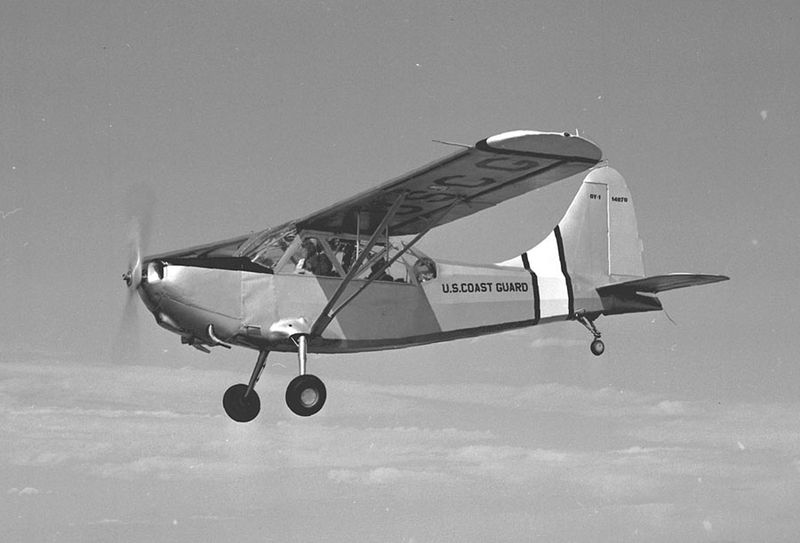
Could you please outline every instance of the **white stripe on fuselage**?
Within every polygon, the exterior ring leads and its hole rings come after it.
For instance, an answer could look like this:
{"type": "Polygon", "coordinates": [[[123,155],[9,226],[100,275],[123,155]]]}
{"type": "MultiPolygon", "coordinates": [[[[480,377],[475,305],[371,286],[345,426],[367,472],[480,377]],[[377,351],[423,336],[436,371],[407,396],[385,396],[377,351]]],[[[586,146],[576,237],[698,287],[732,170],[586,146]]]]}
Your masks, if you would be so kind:
{"type": "Polygon", "coordinates": [[[545,318],[566,315],[569,311],[569,298],[566,278],[563,273],[555,232],[551,232],[544,240],[535,247],[527,252],[529,262],[531,269],[537,276],[539,289],[541,318],[545,318]]]}

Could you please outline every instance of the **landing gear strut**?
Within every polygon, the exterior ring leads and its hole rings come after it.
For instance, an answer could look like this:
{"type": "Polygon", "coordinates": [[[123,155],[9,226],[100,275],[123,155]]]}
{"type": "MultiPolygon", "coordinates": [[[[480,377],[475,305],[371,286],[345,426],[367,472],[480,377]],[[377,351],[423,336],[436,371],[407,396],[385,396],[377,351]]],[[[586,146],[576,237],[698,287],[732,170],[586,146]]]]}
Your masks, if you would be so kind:
{"type": "Polygon", "coordinates": [[[599,356],[603,354],[605,349],[604,343],[601,339],[601,334],[594,324],[594,320],[600,315],[588,316],[584,313],[579,313],[575,315],[576,320],[579,322],[591,332],[594,338],[590,345],[590,350],[595,356],[599,356]]]}
{"type": "Polygon", "coordinates": [[[269,351],[265,349],[259,352],[258,359],[253,371],[248,385],[242,384],[237,384],[230,387],[223,396],[223,407],[230,418],[238,422],[249,422],[257,416],[260,410],[260,399],[254,388],[266,364],[266,361],[269,351]]]}

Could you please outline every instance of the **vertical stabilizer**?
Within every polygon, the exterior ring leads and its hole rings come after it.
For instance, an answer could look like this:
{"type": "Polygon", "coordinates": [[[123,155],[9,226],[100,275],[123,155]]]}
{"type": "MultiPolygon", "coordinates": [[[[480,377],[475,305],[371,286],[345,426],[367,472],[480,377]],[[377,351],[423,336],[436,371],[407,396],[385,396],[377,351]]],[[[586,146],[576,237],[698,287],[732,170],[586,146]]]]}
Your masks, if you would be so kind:
{"type": "Polygon", "coordinates": [[[642,250],[632,198],[624,179],[617,171],[609,167],[601,167],[593,170],[588,174],[564,216],[557,226],[545,240],[519,257],[505,261],[500,265],[526,267],[538,274],[546,276],[563,276],[566,291],[572,291],[575,280],[587,286],[644,277],[642,250]]]}
{"type": "Polygon", "coordinates": [[[643,277],[642,244],[639,237],[632,197],[624,179],[615,169],[608,167],[593,169],[586,177],[579,191],[559,225],[563,241],[566,258],[570,270],[584,277],[595,279],[603,278],[612,281],[643,277]]]}

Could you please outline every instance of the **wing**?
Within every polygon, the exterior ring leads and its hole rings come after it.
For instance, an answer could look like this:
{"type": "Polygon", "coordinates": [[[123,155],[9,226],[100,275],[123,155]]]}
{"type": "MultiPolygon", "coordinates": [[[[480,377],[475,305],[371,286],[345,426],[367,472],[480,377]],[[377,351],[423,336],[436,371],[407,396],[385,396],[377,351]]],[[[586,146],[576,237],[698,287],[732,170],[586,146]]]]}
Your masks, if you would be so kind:
{"type": "Polygon", "coordinates": [[[388,224],[390,235],[413,235],[426,229],[430,217],[437,217],[437,225],[449,222],[493,206],[501,202],[589,169],[600,161],[603,153],[596,145],[585,139],[567,134],[529,131],[512,131],[493,136],[442,159],[297,221],[297,228],[349,234],[371,234],[384,218],[388,210],[401,194],[406,194],[402,204],[388,224]],[[443,218],[438,218],[447,207],[452,207],[443,218]]]}

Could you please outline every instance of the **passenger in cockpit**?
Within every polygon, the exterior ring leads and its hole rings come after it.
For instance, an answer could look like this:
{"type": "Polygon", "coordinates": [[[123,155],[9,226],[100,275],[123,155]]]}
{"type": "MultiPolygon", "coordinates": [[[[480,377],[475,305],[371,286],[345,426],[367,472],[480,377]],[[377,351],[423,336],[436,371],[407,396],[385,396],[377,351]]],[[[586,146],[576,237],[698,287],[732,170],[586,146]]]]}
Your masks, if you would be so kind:
{"type": "Polygon", "coordinates": [[[420,259],[413,265],[414,273],[418,282],[422,283],[423,282],[436,278],[436,267],[434,262],[429,258],[425,257],[420,259]]]}

